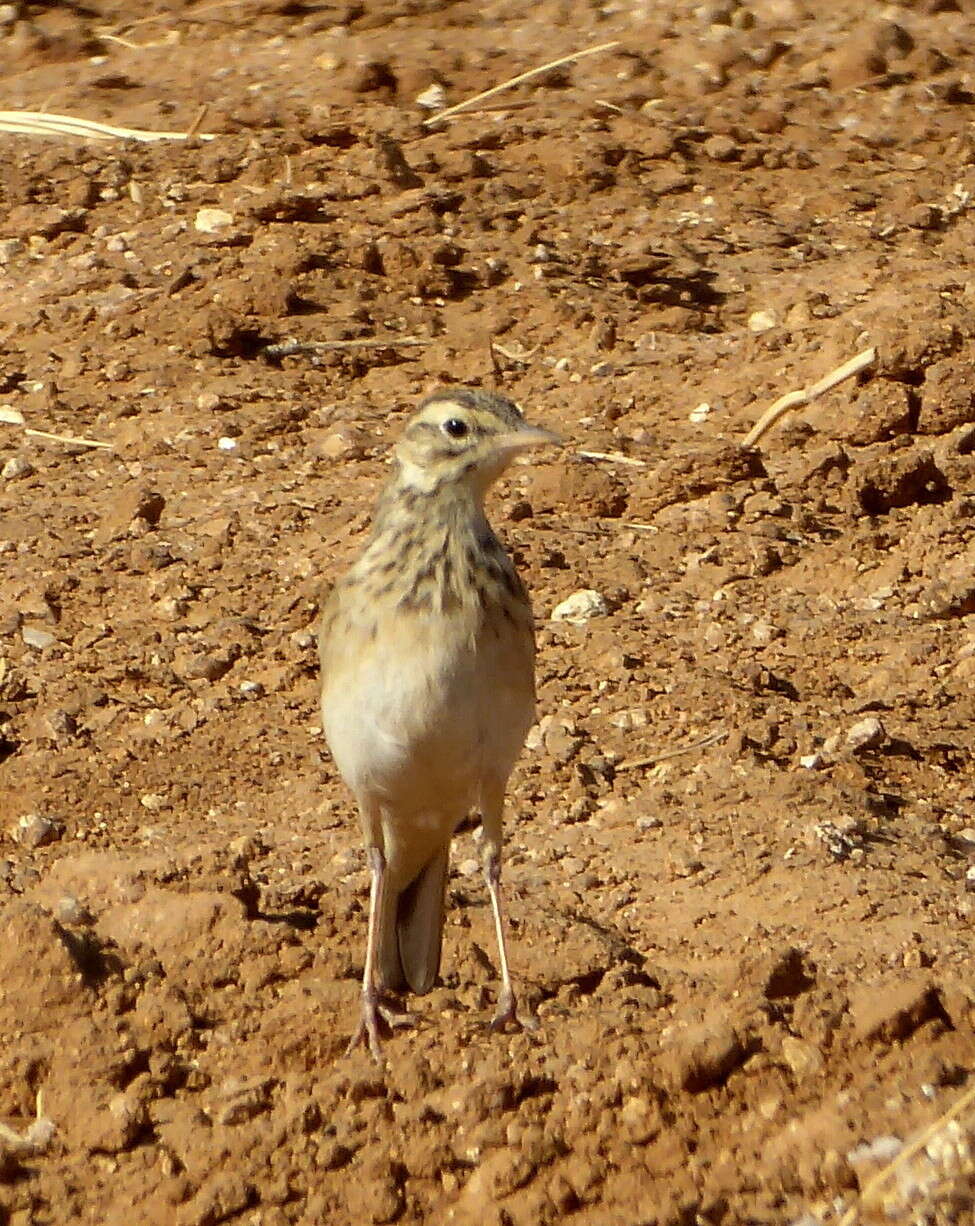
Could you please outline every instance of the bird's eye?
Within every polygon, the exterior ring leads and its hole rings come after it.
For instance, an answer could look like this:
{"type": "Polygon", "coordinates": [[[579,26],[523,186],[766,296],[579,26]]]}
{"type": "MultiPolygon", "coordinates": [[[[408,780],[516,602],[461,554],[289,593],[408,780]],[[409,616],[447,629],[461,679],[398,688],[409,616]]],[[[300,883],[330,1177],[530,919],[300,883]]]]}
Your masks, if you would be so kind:
{"type": "Polygon", "coordinates": [[[465,437],[468,433],[468,426],[463,420],[456,418],[449,418],[443,422],[442,430],[451,438],[458,439],[465,437]]]}

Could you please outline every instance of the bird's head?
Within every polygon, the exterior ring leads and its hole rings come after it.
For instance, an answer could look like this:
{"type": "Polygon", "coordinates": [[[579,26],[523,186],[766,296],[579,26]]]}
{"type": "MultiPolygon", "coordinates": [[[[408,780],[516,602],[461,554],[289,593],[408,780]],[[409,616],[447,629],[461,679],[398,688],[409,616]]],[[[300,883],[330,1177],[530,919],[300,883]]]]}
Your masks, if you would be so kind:
{"type": "Polygon", "coordinates": [[[561,442],[556,434],[527,423],[517,405],[502,395],[478,389],[456,388],[436,391],[422,402],[395,449],[402,482],[424,492],[431,492],[447,483],[466,483],[482,494],[504,471],[518,454],[534,447],[561,442]]]}

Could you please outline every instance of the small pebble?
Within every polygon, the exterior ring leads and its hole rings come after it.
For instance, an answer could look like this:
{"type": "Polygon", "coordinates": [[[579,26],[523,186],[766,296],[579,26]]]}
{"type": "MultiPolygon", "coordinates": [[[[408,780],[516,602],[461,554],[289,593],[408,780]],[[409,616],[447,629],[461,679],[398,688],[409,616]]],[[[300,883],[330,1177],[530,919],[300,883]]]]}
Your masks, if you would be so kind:
{"type": "Polygon", "coordinates": [[[38,627],[26,625],[21,628],[21,637],[25,644],[38,650],[42,650],[55,644],[57,640],[53,634],[38,627]]]}
{"type": "Polygon", "coordinates": [[[887,738],[887,734],[881,721],[875,717],[868,717],[853,725],[846,734],[846,745],[854,752],[864,749],[874,748],[884,743],[887,738]]]}
{"type": "Polygon", "coordinates": [[[56,917],[60,923],[68,925],[79,925],[91,922],[91,914],[79,901],[74,895],[65,895],[58,900],[55,910],[56,917]]]}
{"type": "Polygon", "coordinates": [[[20,846],[32,849],[38,848],[57,841],[62,837],[64,831],[60,823],[37,813],[22,815],[10,832],[12,837],[20,846]]]}
{"type": "Polygon", "coordinates": [[[33,465],[23,456],[13,456],[4,464],[0,473],[4,479],[10,481],[29,476],[35,471],[33,465]]]}
{"type": "Polygon", "coordinates": [[[25,244],[21,239],[15,238],[0,239],[0,264],[6,264],[17,255],[25,250],[25,244]]]}
{"type": "Polygon", "coordinates": [[[958,832],[954,841],[956,846],[970,854],[975,854],[975,828],[971,827],[967,827],[958,832]]]}
{"type": "Polygon", "coordinates": [[[703,148],[705,155],[712,160],[719,161],[732,161],[739,155],[739,149],[735,141],[730,136],[717,134],[707,139],[704,143],[703,148]]]}

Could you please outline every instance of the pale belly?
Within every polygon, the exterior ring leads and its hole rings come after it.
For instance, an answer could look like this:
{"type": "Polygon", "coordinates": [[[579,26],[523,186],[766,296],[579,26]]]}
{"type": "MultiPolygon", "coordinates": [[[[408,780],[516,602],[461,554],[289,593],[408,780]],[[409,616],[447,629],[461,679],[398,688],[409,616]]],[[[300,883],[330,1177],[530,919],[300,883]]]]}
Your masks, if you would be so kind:
{"type": "Polygon", "coordinates": [[[392,877],[407,881],[451,835],[456,826],[479,800],[483,783],[507,779],[533,717],[534,700],[530,641],[513,631],[450,641],[439,621],[413,637],[408,650],[382,635],[383,651],[373,644],[331,659],[323,687],[322,710],[324,732],[339,771],[363,808],[380,812],[387,859],[392,877]]]}

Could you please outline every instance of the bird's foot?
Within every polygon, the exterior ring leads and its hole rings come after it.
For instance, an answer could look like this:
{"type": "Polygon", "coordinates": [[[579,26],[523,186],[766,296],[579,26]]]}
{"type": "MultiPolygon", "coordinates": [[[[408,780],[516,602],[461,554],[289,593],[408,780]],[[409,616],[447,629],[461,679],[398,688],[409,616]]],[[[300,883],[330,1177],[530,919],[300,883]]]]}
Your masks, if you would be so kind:
{"type": "Polygon", "coordinates": [[[378,1011],[383,1020],[391,1031],[399,1029],[408,1029],[414,1026],[415,1022],[414,1016],[407,1010],[399,1000],[381,996],[377,1005],[378,1011]]]}
{"type": "Polygon", "coordinates": [[[362,993],[360,1022],[346,1049],[346,1055],[351,1054],[359,1045],[368,1047],[373,1058],[381,1067],[385,1066],[382,1042],[391,1037],[394,1029],[412,1026],[413,1021],[409,1013],[398,1003],[384,998],[377,990],[373,989],[362,993]]]}
{"type": "Polygon", "coordinates": [[[510,989],[503,989],[499,998],[496,1012],[489,1025],[489,1029],[495,1032],[504,1032],[508,1026],[512,1026],[519,1031],[536,1031],[539,1027],[538,1019],[532,1015],[522,1018],[518,1015],[517,1000],[514,991],[510,989]]]}

